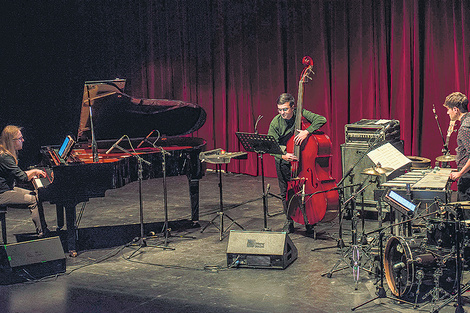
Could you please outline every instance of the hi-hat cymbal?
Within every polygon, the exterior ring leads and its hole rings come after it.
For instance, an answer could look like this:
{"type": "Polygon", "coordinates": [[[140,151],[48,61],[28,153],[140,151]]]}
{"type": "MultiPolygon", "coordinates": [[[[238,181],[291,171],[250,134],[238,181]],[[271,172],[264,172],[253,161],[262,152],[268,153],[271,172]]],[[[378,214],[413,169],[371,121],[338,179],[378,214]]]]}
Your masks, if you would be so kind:
{"type": "Polygon", "coordinates": [[[438,157],[437,156],[436,161],[441,162],[449,162],[454,161],[456,160],[456,156],[454,155],[443,155],[438,157]]]}
{"type": "Polygon", "coordinates": [[[381,174],[383,174],[393,171],[393,168],[387,167],[375,167],[374,169],[381,174]]]}
{"type": "Polygon", "coordinates": [[[361,174],[375,176],[381,176],[382,174],[375,170],[377,169],[374,168],[368,168],[364,169],[361,173],[361,174]]]}

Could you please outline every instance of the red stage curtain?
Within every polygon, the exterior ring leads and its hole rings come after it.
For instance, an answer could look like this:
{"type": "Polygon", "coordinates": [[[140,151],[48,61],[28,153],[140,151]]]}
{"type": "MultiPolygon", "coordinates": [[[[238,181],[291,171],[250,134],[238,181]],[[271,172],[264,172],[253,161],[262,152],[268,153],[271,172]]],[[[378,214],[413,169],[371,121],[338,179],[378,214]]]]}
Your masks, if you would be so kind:
{"type": "MultiPolygon", "coordinates": [[[[363,119],[396,119],[400,121],[402,137],[405,143],[405,154],[427,157],[433,159],[441,154],[442,141],[431,109],[434,103],[444,134],[448,124],[448,118],[442,105],[446,95],[454,91],[468,93],[469,83],[470,32],[469,1],[428,1],[408,0],[386,1],[364,0],[325,1],[260,0],[244,1],[204,0],[192,1],[176,0],[172,1],[148,1],[138,7],[134,1],[123,4],[119,14],[116,9],[108,17],[110,27],[121,22],[119,40],[110,40],[105,45],[114,46],[121,54],[120,63],[127,62],[130,94],[142,97],[176,99],[196,103],[204,107],[208,115],[207,123],[194,135],[205,138],[208,142],[207,149],[222,148],[228,151],[243,150],[234,133],[238,131],[254,132],[254,124],[259,114],[264,116],[259,125],[259,133],[266,133],[271,119],[277,113],[275,101],[280,93],[289,92],[297,98],[299,76],[303,68],[301,61],[303,56],[310,55],[315,63],[313,80],[305,85],[304,107],[327,117],[328,122],[323,129],[333,141],[332,169],[334,178],[341,179],[340,145],[344,142],[344,125],[363,119]]],[[[247,161],[234,160],[226,168],[230,171],[259,176],[260,171],[256,155],[250,155],[247,161]]],[[[268,155],[265,159],[265,175],[276,176],[272,158],[268,155]]]]}

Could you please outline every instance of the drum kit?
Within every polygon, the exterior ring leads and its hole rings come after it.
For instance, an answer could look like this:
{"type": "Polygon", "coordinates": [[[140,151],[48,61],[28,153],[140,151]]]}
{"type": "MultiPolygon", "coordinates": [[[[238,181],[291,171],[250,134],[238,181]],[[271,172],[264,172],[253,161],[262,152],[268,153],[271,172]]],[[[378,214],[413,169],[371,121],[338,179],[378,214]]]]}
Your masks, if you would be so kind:
{"type": "MultiPolygon", "coordinates": [[[[470,201],[442,204],[437,201],[427,207],[426,212],[414,215],[398,223],[391,224],[368,233],[379,233],[379,239],[374,243],[379,243],[380,263],[380,272],[381,288],[378,284],[377,297],[366,302],[352,309],[353,310],[378,298],[389,298],[404,303],[412,304],[415,308],[427,301],[432,307],[430,312],[437,312],[443,307],[454,301],[457,301],[456,312],[463,312],[461,301],[461,294],[470,289],[470,281],[462,287],[461,282],[464,268],[470,260],[470,222],[464,220],[465,211],[470,212],[470,201]],[[413,233],[401,236],[391,234],[387,236],[383,233],[388,229],[398,225],[413,225],[413,233]],[[382,284],[385,278],[390,291],[394,297],[387,297],[382,284]],[[434,206],[438,207],[434,211],[430,210],[434,206]]],[[[379,167],[372,167],[361,171],[363,175],[379,176],[390,171],[391,169],[379,167]]]]}
{"type": "Polygon", "coordinates": [[[405,222],[411,222],[422,218],[426,223],[416,226],[414,236],[409,237],[391,235],[386,241],[383,257],[384,274],[391,293],[399,299],[413,302],[415,308],[421,303],[428,301],[432,306],[431,312],[437,312],[449,303],[458,300],[457,308],[461,307],[461,294],[470,288],[470,284],[466,284],[462,290],[461,283],[464,266],[470,255],[470,226],[463,218],[465,210],[470,210],[470,202],[458,202],[440,205],[436,202],[439,211],[413,217],[405,222]],[[428,216],[434,216],[431,218],[423,218],[428,216]],[[442,301],[441,306],[436,306],[442,301]]]}

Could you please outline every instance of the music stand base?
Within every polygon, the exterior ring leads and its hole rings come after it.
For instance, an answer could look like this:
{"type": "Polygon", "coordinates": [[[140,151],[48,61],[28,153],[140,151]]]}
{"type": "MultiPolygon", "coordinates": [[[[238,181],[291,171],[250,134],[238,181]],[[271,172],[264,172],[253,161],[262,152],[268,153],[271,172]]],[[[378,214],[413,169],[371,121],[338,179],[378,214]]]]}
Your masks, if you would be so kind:
{"type": "Polygon", "coordinates": [[[146,247],[159,248],[165,250],[175,250],[175,248],[169,247],[166,245],[163,246],[159,245],[151,245],[147,244],[147,239],[145,238],[135,238],[133,242],[135,242],[128,245],[130,247],[134,246],[139,247],[126,259],[130,259],[136,255],[142,248],[146,247]]]}

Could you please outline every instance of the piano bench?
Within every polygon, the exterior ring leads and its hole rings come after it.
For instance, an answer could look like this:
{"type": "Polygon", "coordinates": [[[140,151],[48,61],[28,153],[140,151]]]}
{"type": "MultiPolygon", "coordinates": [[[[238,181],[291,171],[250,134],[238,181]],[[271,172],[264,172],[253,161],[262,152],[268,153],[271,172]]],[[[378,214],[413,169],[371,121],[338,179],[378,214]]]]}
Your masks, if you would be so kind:
{"type": "Polygon", "coordinates": [[[7,206],[0,206],[0,221],[1,225],[2,235],[3,244],[7,245],[7,239],[6,224],[6,220],[7,206]]]}

